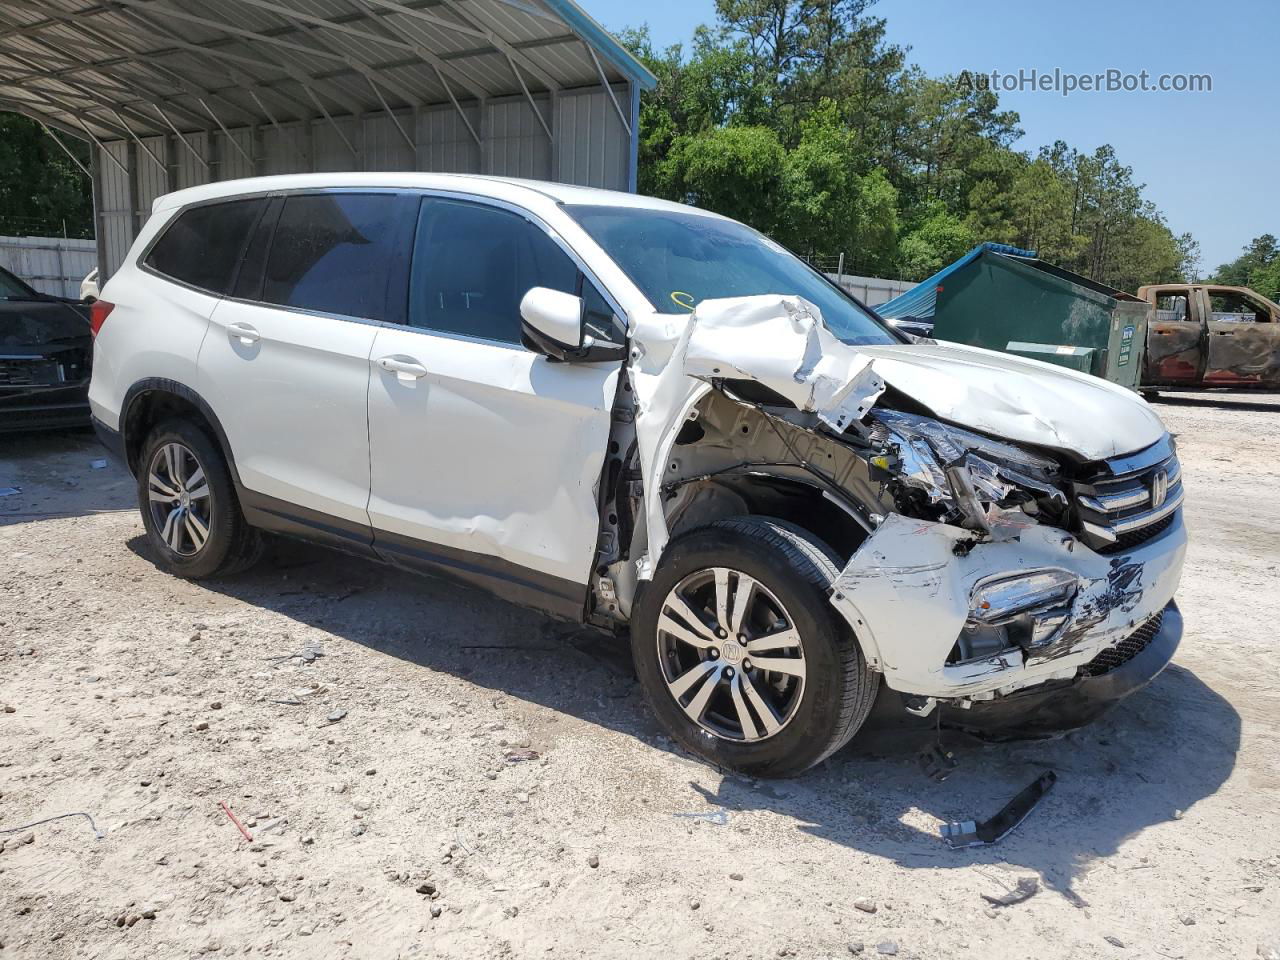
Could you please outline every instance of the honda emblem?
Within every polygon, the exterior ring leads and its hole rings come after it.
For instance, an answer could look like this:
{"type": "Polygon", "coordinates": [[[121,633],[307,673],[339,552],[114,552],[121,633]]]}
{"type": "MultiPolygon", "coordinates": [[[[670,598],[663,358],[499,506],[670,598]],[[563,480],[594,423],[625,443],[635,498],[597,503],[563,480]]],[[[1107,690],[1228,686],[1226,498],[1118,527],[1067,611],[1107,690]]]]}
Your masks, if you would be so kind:
{"type": "Polygon", "coordinates": [[[1162,506],[1167,498],[1168,488],[1168,473],[1164,470],[1160,470],[1153,475],[1151,483],[1151,503],[1153,508],[1158,508],[1162,506]]]}

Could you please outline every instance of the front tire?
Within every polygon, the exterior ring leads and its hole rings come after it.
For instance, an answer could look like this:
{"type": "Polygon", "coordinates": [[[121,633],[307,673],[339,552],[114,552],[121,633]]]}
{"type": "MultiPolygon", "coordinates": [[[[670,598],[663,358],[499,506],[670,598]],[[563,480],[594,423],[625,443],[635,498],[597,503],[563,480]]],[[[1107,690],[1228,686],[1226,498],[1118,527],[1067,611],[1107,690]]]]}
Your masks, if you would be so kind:
{"type": "Polygon", "coordinates": [[[143,445],[137,477],[139,504],[147,535],[161,568],[177,576],[193,579],[232,574],[248,568],[260,557],[262,545],[260,535],[243,518],[228,467],[220,448],[199,425],[185,419],[171,419],[156,426],[143,445]]]}
{"type": "Polygon", "coordinates": [[[684,746],[715,764],[753,775],[783,777],[798,774],[827,758],[852,738],[872,708],[879,679],[867,666],[855,639],[827,599],[839,567],[831,550],[807,532],[781,520],[739,516],[687,532],[670,543],[653,578],[639,595],[632,617],[632,647],[636,668],[647,698],[660,720],[684,746]]]}

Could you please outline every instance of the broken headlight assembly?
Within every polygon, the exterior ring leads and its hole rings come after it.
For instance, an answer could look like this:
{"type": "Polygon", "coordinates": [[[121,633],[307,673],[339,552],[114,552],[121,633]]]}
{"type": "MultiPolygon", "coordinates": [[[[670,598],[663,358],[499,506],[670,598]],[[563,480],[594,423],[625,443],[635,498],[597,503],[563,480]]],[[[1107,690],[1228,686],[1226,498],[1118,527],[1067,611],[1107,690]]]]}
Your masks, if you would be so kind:
{"type": "Polygon", "coordinates": [[[971,593],[969,615],[947,663],[957,663],[990,657],[1015,648],[1030,654],[1047,647],[1060,637],[1071,620],[1071,606],[1079,586],[1078,576],[1064,569],[1046,569],[1029,573],[997,576],[978,582],[971,593]]]}
{"type": "Polygon", "coordinates": [[[1048,512],[1050,521],[1066,511],[1067,497],[1059,485],[1059,465],[1055,460],[1028,450],[922,416],[886,409],[873,412],[872,442],[881,444],[884,452],[871,458],[871,464],[887,473],[899,508],[904,514],[956,524],[989,533],[1000,511],[1018,511],[1036,519],[1048,512]]]}

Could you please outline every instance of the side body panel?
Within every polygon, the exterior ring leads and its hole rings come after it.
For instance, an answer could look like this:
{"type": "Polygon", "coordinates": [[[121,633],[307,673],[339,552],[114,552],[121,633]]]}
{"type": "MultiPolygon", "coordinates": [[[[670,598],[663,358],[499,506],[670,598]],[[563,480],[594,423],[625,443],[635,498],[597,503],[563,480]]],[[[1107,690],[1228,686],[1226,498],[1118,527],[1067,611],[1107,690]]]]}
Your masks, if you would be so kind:
{"type": "Polygon", "coordinates": [[[223,299],[213,313],[209,333],[200,352],[197,388],[220,417],[245,489],[367,528],[366,506],[369,492],[368,437],[366,400],[369,380],[369,355],[378,327],[372,324],[223,299]]]}
{"type": "Polygon", "coordinates": [[[1255,313],[1235,315],[1212,313],[1212,298],[1216,293],[1235,294],[1230,288],[1205,287],[1204,293],[1206,299],[1207,357],[1203,379],[1206,386],[1264,387],[1280,385],[1280,324],[1274,316],[1270,305],[1259,298],[1250,304],[1256,307],[1255,313]]]}
{"type": "Polygon", "coordinates": [[[124,397],[132,385],[144,379],[161,378],[189,385],[197,384],[196,360],[212,314],[219,298],[145,272],[134,263],[134,252],[142,250],[168,221],[168,217],[152,217],[140,235],[129,258],[103,287],[101,299],[115,305],[93,344],[93,369],[89,392],[91,415],[112,430],[119,430],[124,397]]]}
{"type": "Polygon", "coordinates": [[[1142,384],[1147,385],[1196,384],[1202,376],[1205,360],[1205,330],[1203,322],[1204,307],[1202,291],[1197,288],[1153,288],[1143,288],[1143,295],[1155,309],[1147,330],[1147,341],[1142,384]],[[1158,309],[1161,296],[1185,296],[1186,310],[1174,311],[1158,309]]]}
{"type": "Polygon", "coordinates": [[[382,327],[377,333],[369,395],[371,490],[368,510],[379,554],[404,564],[434,563],[466,574],[465,565],[479,565],[475,575],[558,594],[580,613],[599,535],[597,486],[609,440],[610,417],[620,364],[561,364],[517,346],[430,333],[417,329],[382,327]],[[383,369],[376,364],[385,357],[421,368],[420,375],[383,369]]]}

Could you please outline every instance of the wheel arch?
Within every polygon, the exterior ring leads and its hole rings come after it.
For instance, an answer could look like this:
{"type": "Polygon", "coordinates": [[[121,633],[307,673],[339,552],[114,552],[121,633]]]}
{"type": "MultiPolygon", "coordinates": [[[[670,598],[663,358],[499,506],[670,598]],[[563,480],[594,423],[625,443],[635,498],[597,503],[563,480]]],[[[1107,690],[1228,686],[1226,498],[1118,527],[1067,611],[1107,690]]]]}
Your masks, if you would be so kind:
{"type": "Polygon", "coordinates": [[[170,416],[185,416],[203,427],[219,447],[226,461],[237,491],[242,489],[232,450],[220,421],[207,401],[195,390],[180,382],[162,378],[146,378],[132,385],[127,392],[121,409],[120,426],[121,440],[130,472],[137,475],[143,444],[148,434],[160,422],[170,416]]]}
{"type": "Polygon", "coordinates": [[[774,468],[776,472],[729,473],[717,478],[696,481],[681,488],[690,492],[669,501],[676,509],[668,508],[667,519],[673,536],[723,519],[746,514],[782,520],[800,529],[830,548],[842,562],[847,561],[869,534],[847,509],[828,496],[820,485],[799,471],[792,473],[784,472],[785,468],[774,468]]]}

